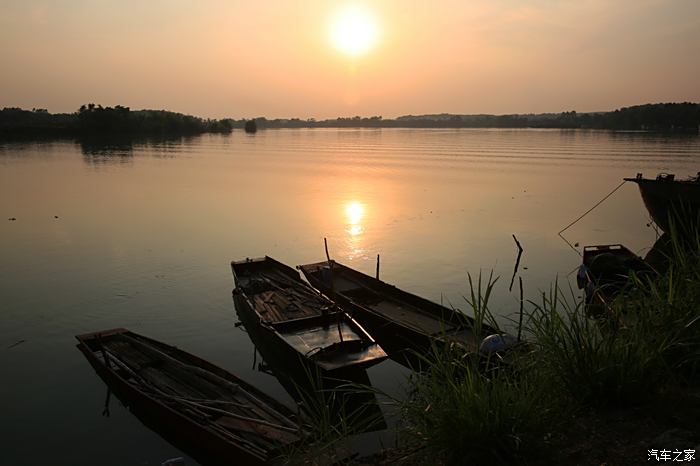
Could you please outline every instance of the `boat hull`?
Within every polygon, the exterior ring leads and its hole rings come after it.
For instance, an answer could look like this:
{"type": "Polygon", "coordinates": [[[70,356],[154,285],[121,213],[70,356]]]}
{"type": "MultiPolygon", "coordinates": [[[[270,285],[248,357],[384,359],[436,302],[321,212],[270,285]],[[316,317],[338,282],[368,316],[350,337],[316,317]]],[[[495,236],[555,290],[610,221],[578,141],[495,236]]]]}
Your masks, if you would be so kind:
{"type": "Polygon", "coordinates": [[[166,351],[178,359],[209,373],[229,383],[237,385],[262,400],[283,416],[291,419],[295,416],[290,410],[232,374],[204,360],[178,349],[130,332],[125,329],[112,329],[76,336],[78,347],[98,375],[107,386],[132,413],[147,426],[158,433],[165,439],[203,464],[223,465],[232,464],[257,465],[268,464],[279,452],[270,450],[267,455],[259,451],[253,451],[235,442],[213,429],[208,421],[202,422],[186,410],[179,409],[154,395],[147,387],[134,383],[120,370],[111,356],[103,358],[99,349],[102,340],[117,335],[128,335],[136,338],[160,351],[166,351]]]}
{"type": "Polygon", "coordinates": [[[700,214],[700,182],[694,180],[688,181],[679,181],[667,176],[661,176],[656,179],[630,178],[625,180],[637,183],[645,206],[654,222],[663,231],[668,233],[672,230],[671,223],[681,231],[689,227],[697,227],[700,214]]]}

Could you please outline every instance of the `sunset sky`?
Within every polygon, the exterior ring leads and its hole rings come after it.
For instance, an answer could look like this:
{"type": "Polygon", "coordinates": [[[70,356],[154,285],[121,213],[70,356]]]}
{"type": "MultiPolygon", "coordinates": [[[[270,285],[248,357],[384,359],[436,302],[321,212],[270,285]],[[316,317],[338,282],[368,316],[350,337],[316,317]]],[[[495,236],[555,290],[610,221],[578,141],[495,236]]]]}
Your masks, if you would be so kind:
{"type": "Polygon", "coordinates": [[[356,115],[393,117],[405,114],[442,113],[513,113],[608,110],[646,102],[700,101],[700,0],[450,0],[432,1],[394,0],[360,1],[296,0],[292,1],[184,0],[0,0],[0,106],[41,107],[53,112],[71,112],[87,102],[143,108],[161,108],[207,117],[325,118],[356,115]]]}

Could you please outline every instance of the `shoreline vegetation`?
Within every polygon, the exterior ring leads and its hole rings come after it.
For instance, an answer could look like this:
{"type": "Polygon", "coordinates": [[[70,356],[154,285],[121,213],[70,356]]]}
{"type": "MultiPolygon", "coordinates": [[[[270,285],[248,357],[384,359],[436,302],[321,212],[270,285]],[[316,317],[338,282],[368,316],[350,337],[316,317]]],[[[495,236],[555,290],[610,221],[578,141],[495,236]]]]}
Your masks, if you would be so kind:
{"type": "Polygon", "coordinates": [[[102,107],[101,105],[87,104],[80,107],[76,112],[69,114],[65,113],[51,114],[45,109],[24,110],[20,108],[5,108],[0,111],[0,137],[96,137],[132,136],[137,137],[162,136],[188,136],[206,133],[227,133],[233,129],[232,120],[222,120],[206,119],[163,110],[132,110],[128,107],[118,105],[114,107],[102,107]]]}
{"type": "Polygon", "coordinates": [[[36,108],[29,110],[13,107],[6,107],[0,110],[0,136],[2,138],[132,136],[194,135],[206,133],[227,133],[235,129],[242,129],[254,123],[257,129],[300,128],[540,128],[563,129],[595,129],[697,133],[700,126],[700,104],[685,102],[648,104],[622,108],[613,111],[581,113],[570,111],[559,113],[492,115],[483,114],[471,115],[448,114],[410,115],[401,116],[394,119],[385,119],[380,116],[364,117],[357,116],[323,120],[294,118],[286,119],[268,119],[264,117],[249,119],[206,119],[163,110],[134,110],[120,105],[108,107],[92,104],[82,105],[76,112],[51,114],[45,109],[36,108]]]}
{"type": "MultiPolygon", "coordinates": [[[[343,464],[369,465],[476,464],[545,466],[551,464],[570,464],[619,466],[678,461],[695,462],[700,456],[700,304],[700,234],[695,232],[688,236],[673,235],[663,242],[664,268],[657,277],[630,275],[624,289],[604,317],[590,315],[583,300],[561,289],[557,282],[537,300],[525,303],[523,331],[527,342],[509,355],[506,365],[484,363],[448,346],[435,346],[426,354],[420,354],[422,370],[412,373],[404,383],[406,399],[397,399],[369,387],[363,388],[382,397],[398,419],[395,444],[370,457],[356,458],[343,464]]],[[[312,458],[342,458],[349,438],[343,420],[336,425],[323,425],[315,448],[286,457],[285,464],[321,464],[312,458]]],[[[468,280],[471,291],[466,300],[473,314],[488,322],[493,320],[487,300],[497,280],[490,276],[485,282],[468,280]]]]}

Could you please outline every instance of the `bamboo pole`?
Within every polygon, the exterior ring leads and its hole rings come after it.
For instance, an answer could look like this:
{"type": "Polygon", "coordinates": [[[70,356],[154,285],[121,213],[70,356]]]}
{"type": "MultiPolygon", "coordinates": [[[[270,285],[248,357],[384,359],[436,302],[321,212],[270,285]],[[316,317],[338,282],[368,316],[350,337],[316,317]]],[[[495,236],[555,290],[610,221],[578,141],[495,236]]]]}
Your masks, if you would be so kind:
{"type": "MultiPolygon", "coordinates": [[[[324,245],[327,261],[329,265],[330,275],[330,286],[331,296],[335,302],[334,282],[333,271],[333,263],[330,258],[328,247],[327,239],[328,238],[324,237],[324,245]]],[[[339,335],[340,342],[344,341],[342,332],[341,323],[341,312],[337,312],[337,327],[339,335]]]]}
{"type": "Polygon", "coordinates": [[[522,277],[519,275],[520,301],[519,320],[517,340],[519,342],[521,341],[521,337],[523,321],[523,316],[524,312],[523,311],[524,303],[523,286],[522,277]]]}
{"type": "Polygon", "coordinates": [[[519,267],[520,261],[523,251],[523,249],[520,243],[514,234],[512,236],[518,248],[518,253],[515,264],[514,269],[509,288],[509,291],[512,291],[512,289],[514,282],[515,277],[517,273],[519,267]]]}

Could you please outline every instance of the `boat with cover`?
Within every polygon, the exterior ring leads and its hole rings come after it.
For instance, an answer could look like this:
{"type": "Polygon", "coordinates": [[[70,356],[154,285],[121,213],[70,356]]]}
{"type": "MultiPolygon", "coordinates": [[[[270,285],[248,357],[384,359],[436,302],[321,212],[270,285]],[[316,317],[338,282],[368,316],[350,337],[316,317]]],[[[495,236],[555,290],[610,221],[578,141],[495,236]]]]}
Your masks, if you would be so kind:
{"type": "MultiPolygon", "coordinates": [[[[486,336],[500,334],[496,329],[485,323],[479,325],[469,316],[397,288],[378,279],[331,260],[298,266],[310,284],[340,304],[369,329],[387,350],[396,355],[399,362],[406,358],[410,365],[414,362],[410,356],[411,350],[424,351],[434,343],[455,343],[469,353],[479,353],[481,343],[486,336]]],[[[496,339],[506,345],[513,342],[509,336],[496,339]]],[[[494,353],[506,348],[493,348],[494,353]]],[[[489,345],[494,344],[491,338],[489,345]]]]}
{"type": "Polygon", "coordinates": [[[666,233],[670,233],[671,222],[674,222],[676,227],[683,229],[690,227],[698,226],[700,217],[700,171],[697,176],[691,177],[685,180],[676,180],[675,175],[662,173],[654,179],[644,178],[642,174],[638,173],[635,178],[624,178],[625,181],[635,182],[638,186],[644,203],[653,221],[666,233]]]}
{"type": "Polygon", "coordinates": [[[302,442],[306,432],[290,410],[251,385],[221,368],[177,348],[134,333],[122,328],[77,335],[79,349],[108,387],[143,422],[179,448],[204,464],[237,464],[252,465],[269,464],[284,449],[302,442]]]}
{"type": "Polygon", "coordinates": [[[233,261],[231,265],[235,283],[234,297],[237,308],[242,307],[255,314],[261,328],[281,343],[288,352],[325,371],[338,371],[351,368],[367,368],[386,359],[387,354],[362,326],[333,302],[327,299],[302,280],[298,271],[267,256],[262,258],[233,261]]]}

